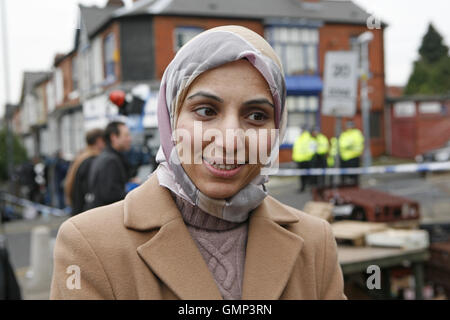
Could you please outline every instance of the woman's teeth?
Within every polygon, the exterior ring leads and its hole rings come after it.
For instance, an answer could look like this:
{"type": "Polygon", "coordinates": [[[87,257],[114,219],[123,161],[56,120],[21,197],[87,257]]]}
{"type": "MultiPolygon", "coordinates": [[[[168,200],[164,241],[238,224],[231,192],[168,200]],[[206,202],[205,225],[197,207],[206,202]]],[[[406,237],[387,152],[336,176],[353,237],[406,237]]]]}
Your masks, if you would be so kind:
{"type": "Polygon", "coordinates": [[[222,170],[231,170],[235,169],[241,165],[239,164],[215,164],[214,161],[207,161],[211,166],[217,169],[222,170]]]}

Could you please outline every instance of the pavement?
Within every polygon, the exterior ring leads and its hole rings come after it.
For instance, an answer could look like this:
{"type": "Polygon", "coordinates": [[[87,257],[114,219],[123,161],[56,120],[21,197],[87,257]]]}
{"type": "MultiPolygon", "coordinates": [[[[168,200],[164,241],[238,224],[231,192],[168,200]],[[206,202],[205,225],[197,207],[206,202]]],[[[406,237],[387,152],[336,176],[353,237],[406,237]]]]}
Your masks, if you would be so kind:
{"type": "MultiPolygon", "coordinates": [[[[389,175],[361,176],[361,188],[372,188],[419,201],[421,208],[421,224],[450,223],[450,172],[445,173],[430,173],[426,175],[415,173],[389,175]]],[[[15,271],[22,289],[23,299],[48,299],[50,283],[46,283],[43,290],[38,291],[28,290],[26,285],[29,280],[26,275],[30,265],[30,248],[31,230],[35,227],[43,225],[48,226],[51,231],[51,237],[56,237],[58,227],[69,217],[55,217],[51,216],[47,218],[9,222],[4,226],[11,262],[15,271]]],[[[308,188],[305,192],[299,193],[299,177],[271,177],[267,187],[270,195],[286,204],[301,210],[308,201],[312,200],[311,194],[308,188]]]]}

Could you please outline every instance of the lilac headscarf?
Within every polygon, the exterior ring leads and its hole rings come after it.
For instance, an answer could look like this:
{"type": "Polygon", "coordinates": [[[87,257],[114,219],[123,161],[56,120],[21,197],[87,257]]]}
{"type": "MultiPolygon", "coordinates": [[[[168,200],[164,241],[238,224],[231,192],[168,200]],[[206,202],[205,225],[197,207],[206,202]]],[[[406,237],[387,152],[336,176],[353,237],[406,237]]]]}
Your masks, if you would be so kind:
{"type": "MultiPolygon", "coordinates": [[[[246,186],[230,198],[226,199],[212,199],[201,192],[195,185],[184,170],[181,164],[171,135],[175,129],[177,115],[183,99],[189,87],[197,77],[206,71],[237,60],[246,59],[259,71],[268,84],[272,95],[275,107],[275,125],[279,132],[278,141],[282,141],[285,131],[287,119],[287,113],[285,106],[286,93],[284,76],[279,58],[266,40],[254,32],[246,28],[238,26],[224,26],[211,29],[198,35],[181,48],[167,68],[163,76],[158,99],[158,120],[161,144],[156,159],[160,164],[156,172],[160,185],[167,187],[178,196],[197,206],[202,210],[219,218],[233,222],[241,222],[247,219],[249,212],[258,207],[267,194],[264,184],[268,180],[267,176],[259,175],[246,186]]],[[[271,157],[278,157],[278,144],[275,145],[276,150],[272,150],[271,157]]]]}

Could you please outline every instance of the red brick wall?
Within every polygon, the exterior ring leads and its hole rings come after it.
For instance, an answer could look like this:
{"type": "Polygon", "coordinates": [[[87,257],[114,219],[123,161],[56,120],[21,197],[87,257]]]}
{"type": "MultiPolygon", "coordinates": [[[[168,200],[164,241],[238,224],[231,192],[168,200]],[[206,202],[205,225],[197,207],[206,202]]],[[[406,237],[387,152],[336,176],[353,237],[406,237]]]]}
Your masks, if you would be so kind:
{"type": "MultiPolygon", "coordinates": [[[[368,83],[369,87],[369,98],[372,103],[371,111],[381,111],[382,113],[380,124],[381,126],[381,138],[375,139],[371,139],[371,151],[373,156],[378,156],[386,152],[385,151],[384,114],[383,116],[385,94],[384,53],[384,48],[383,29],[378,30],[370,30],[374,34],[374,38],[369,45],[369,53],[370,69],[372,76],[368,83]]],[[[356,36],[368,30],[365,26],[361,25],[325,24],[320,30],[319,59],[319,66],[320,74],[323,78],[325,55],[327,51],[342,50],[351,50],[350,38],[356,36]]],[[[330,137],[334,136],[335,128],[335,117],[321,116],[321,124],[322,130],[326,136],[330,137]]],[[[353,120],[358,128],[362,129],[361,106],[360,99],[358,96],[357,105],[357,113],[353,120]]],[[[347,119],[343,119],[343,128],[345,127],[345,123],[347,119]]]]}
{"type": "Polygon", "coordinates": [[[69,105],[75,105],[79,104],[79,99],[69,99],[69,95],[73,90],[72,67],[72,61],[75,56],[76,58],[76,52],[74,52],[56,65],[56,67],[60,68],[62,72],[63,76],[63,102],[55,107],[59,107],[69,105]]]}
{"type": "Polygon", "coordinates": [[[420,114],[418,108],[419,103],[416,103],[416,115],[413,117],[398,118],[394,117],[393,104],[390,109],[391,114],[392,148],[392,155],[397,157],[408,158],[414,158],[415,156],[443,146],[450,138],[450,101],[444,103],[445,109],[443,113],[433,114],[420,114]]]}
{"type": "Polygon", "coordinates": [[[155,59],[156,78],[161,79],[166,68],[175,55],[174,48],[174,31],[176,27],[186,27],[186,26],[203,28],[204,30],[223,25],[240,25],[248,28],[264,36],[264,28],[261,22],[252,20],[230,19],[198,18],[180,17],[155,16],[153,21],[155,40],[155,50],[156,54],[155,59]]]}

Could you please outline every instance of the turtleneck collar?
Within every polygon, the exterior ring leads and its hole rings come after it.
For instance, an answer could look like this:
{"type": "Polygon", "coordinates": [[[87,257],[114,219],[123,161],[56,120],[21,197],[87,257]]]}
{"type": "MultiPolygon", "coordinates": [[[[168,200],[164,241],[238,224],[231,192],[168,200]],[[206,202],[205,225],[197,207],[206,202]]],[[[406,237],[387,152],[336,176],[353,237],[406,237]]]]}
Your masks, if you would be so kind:
{"type": "Polygon", "coordinates": [[[177,207],[180,211],[182,216],[185,223],[191,226],[201,229],[212,231],[219,231],[230,230],[238,227],[248,222],[248,220],[239,223],[227,221],[214,216],[204,211],[197,206],[193,205],[186,200],[178,196],[174,192],[170,192],[175,202],[177,207]]]}

